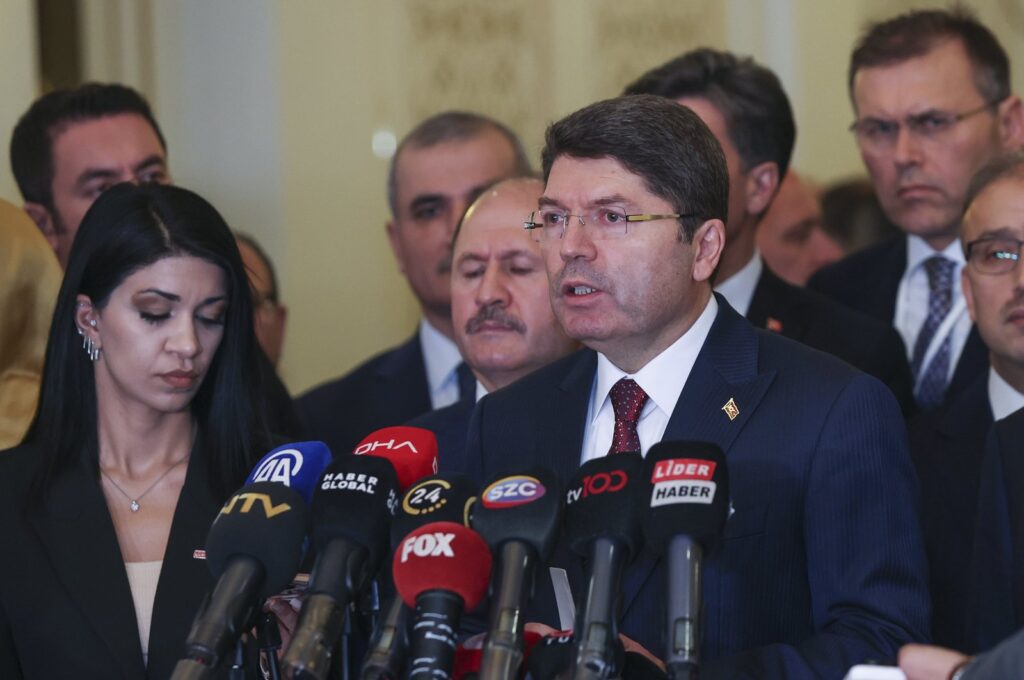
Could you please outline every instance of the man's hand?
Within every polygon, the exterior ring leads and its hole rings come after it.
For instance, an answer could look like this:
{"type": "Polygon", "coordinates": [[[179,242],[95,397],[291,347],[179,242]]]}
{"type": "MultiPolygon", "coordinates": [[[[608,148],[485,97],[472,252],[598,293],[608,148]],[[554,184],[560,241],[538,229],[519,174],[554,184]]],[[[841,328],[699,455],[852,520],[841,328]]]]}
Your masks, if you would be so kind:
{"type": "Polygon", "coordinates": [[[940,647],[915,644],[909,644],[902,647],[899,653],[899,667],[905,674],[908,680],[948,680],[954,669],[969,658],[960,652],[940,647]]]}

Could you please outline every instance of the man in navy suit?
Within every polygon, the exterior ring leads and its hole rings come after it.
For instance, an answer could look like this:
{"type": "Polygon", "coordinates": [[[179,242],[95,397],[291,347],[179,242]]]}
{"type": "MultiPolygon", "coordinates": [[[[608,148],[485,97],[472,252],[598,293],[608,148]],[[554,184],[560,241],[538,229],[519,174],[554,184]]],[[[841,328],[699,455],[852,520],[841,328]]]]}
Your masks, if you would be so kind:
{"type": "Polygon", "coordinates": [[[905,341],[914,376],[916,401],[923,410],[931,410],[966,387],[985,370],[986,351],[967,311],[959,276],[965,262],[958,236],[964,198],[971,176],[999,153],[1016,148],[1024,141],[1021,100],[1011,93],[1008,57],[994,35],[964,10],[929,10],[911,12],[871,26],[856,46],[850,61],[848,87],[857,120],[850,126],[884,212],[904,233],[859,252],[816,273],[809,285],[826,295],[895,326],[905,341]]]}
{"type": "Polygon", "coordinates": [[[474,381],[453,340],[450,301],[451,238],[456,224],[467,208],[484,188],[503,178],[530,174],[529,162],[517,136],[503,124],[478,114],[450,111],[427,118],[403,139],[392,159],[388,179],[388,196],[392,217],[386,229],[394,255],[420,306],[422,318],[416,333],[402,345],[375,356],[346,375],[311,390],[295,401],[309,438],[321,439],[336,453],[349,451],[367,434],[382,427],[399,424],[428,411],[450,405],[474,390],[474,381]]]}
{"type": "MultiPolygon", "coordinates": [[[[716,442],[727,454],[733,512],[728,522],[723,549],[704,562],[703,678],[838,678],[862,660],[893,658],[901,643],[927,638],[926,566],[914,502],[915,489],[899,407],[884,384],[829,356],[772,333],[757,330],[710,289],[724,245],[729,183],[725,158],[713,134],[691,110],[661,97],[638,95],[595,103],[548,127],[543,157],[546,189],[530,222],[540,239],[554,312],[568,334],[588,347],[480,400],[470,425],[466,470],[480,479],[544,464],[566,481],[584,460],[638,448],[643,452],[663,438],[716,442]]],[[[663,653],[665,573],[663,562],[643,554],[625,577],[620,631],[654,652],[663,653]]]]}
{"type": "Polygon", "coordinates": [[[420,416],[409,424],[433,430],[438,440],[439,472],[457,471],[464,467],[464,451],[469,423],[475,403],[482,395],[506,386],[535,370],[573,351],[579,345],[566,336],[553,314],[548,294],[547,278],[539,245],[523,227],[525,219],[535,208],[545,185],[535,178],[515,178],[500,182],[487,190],[471,205],[457,227],[453,242],[451,298],[454,336],[461,353],[476,378],[475,391],[452,405],[420,416]]]}
{"type": "MultiPolygon", "coordinates": [[[[961,231],[967,262],[961,277],[967,309],[989,351],[990,367],[970,385],[933,413],[915,419],[910,424],[911,454],[921,482],[923,520],[933,602],[933,631],[935,643],[972,652],[976,649],[974,638],[966,636],[965,621],[985,608],[968,606],[968,589],[971,548],[976,532],[985,536],[1000,524],[991,517],[995,495],[985,492],[980,502],[987,510],[990,519],[976,525],[985,443],[994,420],[999,420],[1024,407],[1024,268],[1018,264],[1024,239],[1024,156],[1020,153],[995,160],[976,174],[968,190],[961,231]]],[[[998,554],[987,554],[983,566],[1002,572],[1009,564],[998,554]]],[[[1004,629],[996,639],[988,638],[991,644],[1012,632],[1004,629]]],[[[986,577],[986,590],[999,580],[986,577]]],[[[1005,592],[998,599],[1005,601],[1005,592]]]]}
{"type": "Polygon", "coordinates": [[[692,109],[714,133],[725,154],[730,179],[726,242],[714,280],[715,291],[723,295],[732,307],[754,324],[831,354],[882,380],[892,389],[906,414],[913,408],[912,382],[903,344],[898,334],[887,324],[784,281],[763,260],[755,244],[759,224],[775,198],[782,179],[787,173],[797,131],[788,98],[776,75],[750,58],[741,58],[731,53],[704,48],[683,54],[646,73],[626,89],[626,94],[654,94],[667,97],[692,109]]]}

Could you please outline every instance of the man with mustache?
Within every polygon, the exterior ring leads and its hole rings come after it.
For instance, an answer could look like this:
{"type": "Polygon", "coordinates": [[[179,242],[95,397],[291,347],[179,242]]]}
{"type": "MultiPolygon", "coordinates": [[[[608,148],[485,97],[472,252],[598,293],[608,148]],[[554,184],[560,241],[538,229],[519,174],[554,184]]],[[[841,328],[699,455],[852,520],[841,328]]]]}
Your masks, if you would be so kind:
{"type": "MultiPolygon", "coordinates": [[[[993,645],[1024,623],[1024,611],[1006,619],[1001,615],[1020,605],[1010,599],[1022,592],[1011,574],[1011,563],[998,545],[1012,545],[1007,527],[1007,502],[1004,477],[1019,485],[1023,480],[1016,464],[1017,452],[1007,452],[1005,476],[1000,462],[997,473],[983,463],[986,441],[993,423],[1024,407],[1024,268],[1019,263],[1024,235],[1024,155],[1020,152],[994,161],[979,172],[969,186],[961,232],[966,262],[961,276],[967,310],[988,350],[990,367],[934,413],[910,422],[911,451],[921,482],[923,520],[933,602],[933,641],[943,646],[974,651],[993,645]],[[977,585],[981,590],[980,602],[972,603],[969,594],[970,553],[976,539],[984,556],[978,565],[986,575],[977,585]],[[966,629],[968,619],[979,623],[980,635],[966,629]],[[988,518],[977,521],[977,511],[988,518]]],[[[1016,501],[1017,491],[1009,496],[1016,501]]]]}
{"type": "Polygon", "coordinates": [[[530,173],[529,163],[518,137],[503,124],[476,113],[447,111],[424,120],[402,140],[391,162],[388,180],[388,196],[392,217],[385,227],[393,253],[423,313],[417,332],[406,342],[371,359],[341,377],[311,390],[295,401],[309,437],[324,440],[336,454],[350,451],[365,435],[382,427],[399,424],[433,409],[445,407],[463,398],[473,398],[473,376],[463,363],[453,339],[450,294],[451,238],[458,220],[483,189],[501,179],[530,173]]]}
{"type": "Polygon", "coordinates": [[[535,208],[544,187],[542,181],[531,178],[516,178],[503,181],[486,190],[470,207],[458,226],[454,237],[451,293],[454,334],[460,352],[476,378],[474,399],[461,399],[454,405],[424,415],[410,423],[433,430],[439,439],[439,471],[464,471],[464,452],[469,421],[477,400],[485,394],[501,389],[537,369],[572,352],[579,345],[566,336],[553,314],[548,294],[548,282],[539,245],[523,227],[524,218],[535,208]]]}
{"type": "Polygon", "coordinates": [[[923,410],[933,410],[984,372],[986,350],[969,317],[959,277],[965,263],[958,235],[964,196],[971,176],[998,153],[1020,147],[1024,136],[1021,100],[1010,92],[1009,59],[993,34],[963,9],[914,11],[870,26],[852,54],[849,70],[849,91],[856,117],[851,128],[885,214],[904,232],[819,271],[810,281],[810,286],[850,306],[893,324],[903,337],[914,376],[916,404],[923,410]]]}
{"type": "MultiPolygon", "coordinates": [[[[465,470],[480,481],[538,466],[549,467],[566,484],[585,460],[647,450],[662,439],[712,442],[724,451],[728,464],[731,510],[721,548],[703,562],[704,611],[701,678],[837,678],[863,660],[893,658],[901,643],[927,638],[926,570],[914,500],[914,483],[899,406],[886,385],[833,357],[755,327],[712,290],[711,280],[724,246],[729,187],[727,163],[715,136],[693,111],[661,96],[639,95],[597,102],[549,126],[543,156],[545,189],[530,220],[547,271],[552,309],[567,334],[587,347],[479,400],[469,427],[465,470]]],[[[621,586],[620,631],[657,655],[665,653],[666,562],[643,551],[626,573],[621,586]]],[[[555,558],[555,566],[565,566],[578,596],[586,591],[576,563],[555,558]]],[[[555,608],[538,601],[540,623],[556,623],[555,608]]]]}

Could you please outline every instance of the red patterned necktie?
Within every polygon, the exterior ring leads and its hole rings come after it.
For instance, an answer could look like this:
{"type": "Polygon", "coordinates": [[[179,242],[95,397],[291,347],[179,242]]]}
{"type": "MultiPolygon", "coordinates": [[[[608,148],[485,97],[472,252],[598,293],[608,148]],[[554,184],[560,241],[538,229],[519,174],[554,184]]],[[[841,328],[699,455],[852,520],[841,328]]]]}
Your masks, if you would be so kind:
{"type": "Polygon", "coordinates": [[[647,400],[648,396],[636,382],[627,378],[622,378],[609,390],[615,417],[614,431],[609,454],[628,452],[639,452],[641,448],[637,427],[641,412],[647,400]]]}

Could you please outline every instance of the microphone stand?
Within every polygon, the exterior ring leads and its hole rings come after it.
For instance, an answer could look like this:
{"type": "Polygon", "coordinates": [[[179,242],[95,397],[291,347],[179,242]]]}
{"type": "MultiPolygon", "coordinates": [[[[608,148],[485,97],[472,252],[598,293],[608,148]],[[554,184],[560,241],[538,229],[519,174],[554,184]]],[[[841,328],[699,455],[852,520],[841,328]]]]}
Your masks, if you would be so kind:
{"type": "Polygon", "coordinates": [[[277,618],[273,612],[267,611],[259,615],[257,621],[257,633],[259,649],[266,656],[270,680],[280,680],[280,670],[277,652],[282,643],[277,618]]]}

